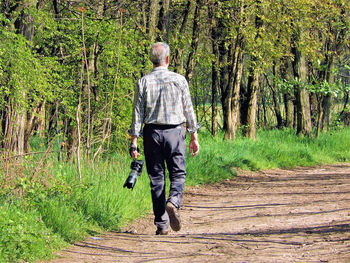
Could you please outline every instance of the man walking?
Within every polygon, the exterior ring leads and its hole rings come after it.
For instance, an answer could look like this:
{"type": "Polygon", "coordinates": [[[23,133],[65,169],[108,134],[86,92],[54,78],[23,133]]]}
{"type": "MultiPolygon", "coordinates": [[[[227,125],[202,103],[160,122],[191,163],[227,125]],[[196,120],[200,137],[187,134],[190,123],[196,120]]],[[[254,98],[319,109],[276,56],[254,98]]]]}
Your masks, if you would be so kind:
{"type": "Polygon", "coordinates": [[[139,80],[135,91],[132,120],[130,134],[132,138],[130,149],[131,156],[136,160],[139,155],[137,148],[137,143],[138,137],[143,136],[145,158],[147,170],[150,180],[154,217],[154,224],[157,226],[156,235],[166,235],[169,231],[169,225],[175,231],[181,230],[181,223],[178,210],[181,205],[186,174],[185,165],[185,125],[191,135],[191,139],[189,145],[189,151],[194,157],[199,151],[199,144],[197,136],[198,125],[194,113],[187,81],[183,76],[168,70],[169,60],[169,47],[166,43],[158,42],[152,46],[150,54],[150,59],[153,64],[153,71],[139,80]],[[169,173],[170,185],[169,195],[166,199],[165,186],[165,163],[169,173]],[[144,123],[143,134],[141,131],[144,123]]]}

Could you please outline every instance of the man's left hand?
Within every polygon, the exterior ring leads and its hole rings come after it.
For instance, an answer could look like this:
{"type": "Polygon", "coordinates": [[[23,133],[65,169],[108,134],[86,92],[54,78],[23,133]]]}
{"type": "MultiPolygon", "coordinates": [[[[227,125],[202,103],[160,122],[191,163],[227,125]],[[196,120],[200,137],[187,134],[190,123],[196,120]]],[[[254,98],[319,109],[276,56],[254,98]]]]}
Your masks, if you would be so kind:
{"type": "Polygon", "coordinates": [[[192,152],[192,157],[193,157],[198,154],[199,150],[199,143],[197,139],[193,139],[192,141],[192,138],[189,144],[189,151],[190,155],[192,152]]]}

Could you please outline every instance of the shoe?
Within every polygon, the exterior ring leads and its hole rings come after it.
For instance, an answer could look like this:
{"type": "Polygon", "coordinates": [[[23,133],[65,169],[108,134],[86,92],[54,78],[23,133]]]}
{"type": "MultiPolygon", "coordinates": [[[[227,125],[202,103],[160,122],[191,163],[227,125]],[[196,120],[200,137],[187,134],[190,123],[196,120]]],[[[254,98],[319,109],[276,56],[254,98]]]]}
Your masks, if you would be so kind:
{"type": "Polygon", "coordinates": [[[170,221],[170,225],[173,231],[179,231],[181,228],[181,223],[180,216],[178,210],[178,209],[175,205],[170,202],[167,202],[166,206],[166,210],[169,216],[170,221]]]}
{"type": "Polygon", "coordinates": [[[169,231],[168,229],[159,229],[159,227],[156,231],[156,235],[168,235],[169,231]]]}

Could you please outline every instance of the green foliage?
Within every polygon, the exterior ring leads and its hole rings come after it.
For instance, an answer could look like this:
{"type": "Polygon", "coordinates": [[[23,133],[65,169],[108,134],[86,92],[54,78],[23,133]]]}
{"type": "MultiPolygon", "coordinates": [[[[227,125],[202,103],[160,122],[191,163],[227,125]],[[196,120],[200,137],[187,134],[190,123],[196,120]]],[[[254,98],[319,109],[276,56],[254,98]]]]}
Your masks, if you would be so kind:
{"type": "Polygon", "coordinates": [[[340,79],[338,82],[334,83],[329,83],[329,82],[325,80],[320,83],[317,83],[317,82],[313,85],[309,85],[308,88],[310,92],[315,93],[323,94],[324,95],[331,94],[337,97],[344,94],[344,91],[346,91],[346,87],[343,86],[340,79]]]}
{"type": "MultiPolygon", "coordinates": [[[[33,106],[34,103],[38,101],[38,98],[44,96],[49,99],[52,96],[50,88],[50,77],[49,66],[51,61],[40,58],[32,53],[30,47],[30,43],[22,36],[11,32],[4,29],[0,29],[0,63],[2,66],[0,69],[1,80],[0,78],[0,96],[8,98],[8,100],[13,101],[25,108],[28,109],[33,106]]],[[[0,106],[4,107],[5,100],[1,100],[0,106]]]]}
{"type": "Polygon", "coordinates": [[[294,93],[295,83],[293,81],[285,80],[287,79],[282,79],[276,76],[274,82],[275,80],[276,85],[280,91],[284,94],[292,94],[294,93]]]}
{"type": "Polygon", "coordinates": [[[329,94],[333,95],[335,97],[343,97],[345,93],[349,92],[350,86],[343,84],[341,79],[340,79],[334,83],[329,83],[326,79],[320,82],[315,79],[309,82],[302,82],[300,79],[296,78],[292,80],[281,79],[276,76],[275,81],[277,86],[282,93],[286,93],[293,94],[295,88],[303,88],[307,90],[311,93],[326,95],[329,94]]]}
{"type": "Polygon", "coordinates": [[[11,205],[3,204],[0,205],[0,262],[17,262],[25,260],[27,262],[33,262],[37,259],[44,258],[49,258],[53,256],[53,251],[65,245],[61,238],[50,229],[43,221],[40,214],[36,211],[23,209],[23,205],[11,203],[11,205]]]}
{"type": "Polygon", "coordinates": [[[350,124],[350,107],[348,106],[346,107],[345,107],[343,111],[336,114],[335,115],[333,119],[332,128],[335,129],[341,129],[344,127],[348,127],[350,124]]]}
{"type": "Polygon", "coordinates": [[[51,199],[43,200],[39,203],[37,205],[43,221],[44,221],[46,226],[50,228],[67,242],[73,243],[73,242],[83,238],[87,235],[87,230],[91,227],[86,221],[86,219],[80,211],[71,203],[61,199],[62,197],[59,199],[51,199]]]}

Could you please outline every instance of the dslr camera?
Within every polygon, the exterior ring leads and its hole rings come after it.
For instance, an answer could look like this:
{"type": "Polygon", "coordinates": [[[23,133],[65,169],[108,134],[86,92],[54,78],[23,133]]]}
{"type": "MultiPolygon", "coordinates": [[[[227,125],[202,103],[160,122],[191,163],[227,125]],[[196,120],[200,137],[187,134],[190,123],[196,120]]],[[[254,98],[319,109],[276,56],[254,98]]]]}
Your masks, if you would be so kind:
{"type": "MultiPolygon", "coordinates": [[[[123,186],[124,188],[126,187],[133,190],[133,189],[136,183],[138,176],[140,176],[142,172],[143,165],[143,161],[141,160],[133,160],[130,166],[131,170],[128,177],[125,182],[123,186]]],[[[132,152],[136,150],[136,151],[140,152],[139,148],[132,144],[131,143],[129,150],[130,155],[132,158],[132,152]]]]}
{"type": "Polygon", "coordinates": [[[131,166],[131,170],[128,177],[125,182],[123,187],[125,188],[126,187],[129,189],[133,189],[136,183],[138,176],[140,176],[142,172],[143,165],[143,161],[141,160],[133,160],[131,163],[130,168],[131,166]]]}

